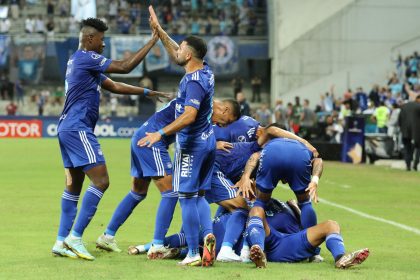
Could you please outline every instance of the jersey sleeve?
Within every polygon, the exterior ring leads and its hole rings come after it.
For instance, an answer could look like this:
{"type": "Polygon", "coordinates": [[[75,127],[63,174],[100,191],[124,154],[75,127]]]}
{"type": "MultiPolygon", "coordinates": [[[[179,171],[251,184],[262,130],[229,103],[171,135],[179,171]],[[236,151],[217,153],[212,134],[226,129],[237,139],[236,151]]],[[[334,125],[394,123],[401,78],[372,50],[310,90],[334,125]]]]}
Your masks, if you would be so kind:
{"type": "Polygon", "coordinates": [[[107,79],[109,78],[105,75],[103,74],[100,74],[100,82],[101,84],[107,79]]]}
{"type": "Polygon", "coordinates": [[[195,81],[191,81],[186,84],[186,96],[184,106],[189,106],[193,107],[199,111],[201,103],[205,97],[205,92],[203,88],[198,82],[195,81]]]}
{"type": "Polygon", "coordinates": [[[91,51],[92,52],[87,52],[85,56],[84,57],[84,63],[83,63],[86,68],[91,71],[104,73],[111,63],[113,61],[101,55],[91,51]]]}

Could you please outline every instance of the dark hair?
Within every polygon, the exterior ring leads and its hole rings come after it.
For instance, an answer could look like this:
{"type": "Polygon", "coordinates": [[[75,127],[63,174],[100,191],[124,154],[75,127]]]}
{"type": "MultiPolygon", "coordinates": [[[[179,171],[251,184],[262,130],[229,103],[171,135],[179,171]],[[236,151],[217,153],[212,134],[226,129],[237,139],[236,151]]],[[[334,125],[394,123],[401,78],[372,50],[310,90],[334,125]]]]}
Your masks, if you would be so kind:
{"type": "Polygon", "coordinates": [[[239,103],[235,100],[231,99],[226,99],[222,101],[225,102],[229,103],[232,109],[233,116],[234,116],[236,120],[240,118],[241,116],[240,107],[239,103]]]}
{"type": "Polygon", "coordinates": [[[189,46],[194,49],[195,53],[195,56],[200,59],[203,59],[207,52],[207,43],[202,39],[196,36],[189,36],[183,39],[188,45],[189,46]]]}
{"type": "Polygon", "coordinates": [[[281,129],[286,130],[286,129],[285,125],[277,123],[271,123],[270,125],[266,126],[266,130],[267,129],[270,127],[276,127],[281,129]]]}
{"type": "Polygon", "coordinates": [[[100,32],[104,32],[109,29],[108,28],[108,27],[101,19],[97,18],[88,18],[82,21],[82,28],[85,27],[90,27],[94,28],[98,31],[100,32]]]}

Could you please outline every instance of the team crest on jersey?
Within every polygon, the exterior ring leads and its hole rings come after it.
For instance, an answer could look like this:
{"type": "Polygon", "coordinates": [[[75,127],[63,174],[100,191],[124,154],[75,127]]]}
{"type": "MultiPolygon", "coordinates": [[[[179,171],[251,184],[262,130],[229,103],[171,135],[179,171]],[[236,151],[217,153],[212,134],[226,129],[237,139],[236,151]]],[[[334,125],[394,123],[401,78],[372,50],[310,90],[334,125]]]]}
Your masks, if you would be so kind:
{"type": "Polygon", "coordinates": [[[240,135],[238,138],[238,141],[241,142],[246,142],[246,139],[244,135],[240,135]]]}
{"type": "Polygon", "coordinates": [[[94,59],[98,59],[102,56],[101,55],[94,53],[92,53],[91,57],[94,59]]]}

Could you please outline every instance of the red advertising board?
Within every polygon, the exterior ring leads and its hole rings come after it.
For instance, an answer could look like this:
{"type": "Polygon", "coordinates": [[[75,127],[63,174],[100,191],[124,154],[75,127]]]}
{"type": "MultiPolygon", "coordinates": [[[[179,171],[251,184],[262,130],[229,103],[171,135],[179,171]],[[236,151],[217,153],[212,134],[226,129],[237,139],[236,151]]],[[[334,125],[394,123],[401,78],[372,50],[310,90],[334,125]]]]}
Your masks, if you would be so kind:
{"type": "Polygon", "coordinates": [[[0,119],[0,138],[37,138],[42,137],[42,120],[12,120],[0,119]]]}

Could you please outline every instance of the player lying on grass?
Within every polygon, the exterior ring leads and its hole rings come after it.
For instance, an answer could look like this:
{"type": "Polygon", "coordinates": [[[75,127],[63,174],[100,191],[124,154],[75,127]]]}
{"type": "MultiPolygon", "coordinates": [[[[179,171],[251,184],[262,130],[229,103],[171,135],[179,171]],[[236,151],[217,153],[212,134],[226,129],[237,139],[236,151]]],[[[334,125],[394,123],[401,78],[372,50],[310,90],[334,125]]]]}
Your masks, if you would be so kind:
{"type": "Polygon", "coordinates": [[[335,267],[344,269],[362,263],[369,255],[369,249],[366,248],[346,254],[342,236],[340,234],[340,228],[337,222],[330,220],[296,233],[289,234],[283,233],[273,228],[267,220],[264,208],[257,205],[252,208],[250,212],[250,216],[247,227],[247,236],[248,242],[251,246],[250,253],[250,258],[255,264],[257,268],[265,268],[267,265],[267,261],[272,262],[298,262],[314,256],[319,253],[319,247],[325,240],[327,249],[330,251],[335,261],[335,267]]]}
{"type": "MultiPolygon", "coordinates": [[[[156,255],[165,254],[167,249],[163,245],[164,238],[170,226],[174,210],[178,200],[178,194],[172,191],[172,165],[168,150],[169,145],[175,141],[175,136],[164,136],[161,140],[149,147],[141,147],[137,145],[138,141],[145,136],[147,132],[156,131],[174,121],[175,117],[175,98],[148,119],[135,133],[132,138],[131,145],[131,165],[132,187],[130,191],[117,207],[104,233],[97,239],[96,243],[97,247],[108,251],[121,252],[114,238],[118,229],[122,226],[137,205],[146,197],[151,179],[152,179],[162,195],[156,216],[155,228],[153,244],[148,252],[148,257],[152,259],[156,258],[156,255]]],[[[213,106],[214,112],[212,118],[213,123],[220,125],[226,125],[237,119],[240,113],[239,108],[239,104],[233,100],[215,100],[213,106]]]]}
{"type": "MultiPolygon", "coordinates": [[[[300,211],[295,201],[291,200],[285,203],[275,199],[271,199],[267,206],[266,213],[268,223],[277,230],[287,233],[295,233],[301,231],[300,220],[300,211]]],[[[216,253],[219,254],[228,227],[233,225],[239,228],[240,233],[234,243],[233,249],[238,255],[243,249],[243,233],[245,233],[246,225],[246,219],[240,219],[227,210],[223,210],[213,219],[213,229],[216,239],[216,253]],[[234,219],[237,221],[232,221],[234,219]]],[[[178,257],[182,257],[182,248],[186,246],[185,235],[182,229],[179,233],[169,236],[164,239],[164,246],[169,249],[160,257],[163,259],[168,259],[178,257]]],[[[148,244],[130,247],[128,253],[131,255],[143,254],[147,252],[153,243],[148,243],[148,244]]],[[[243,262],[249,262],[249,251],[244,257],[243,262]]]]}

